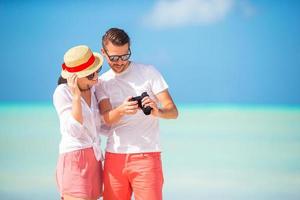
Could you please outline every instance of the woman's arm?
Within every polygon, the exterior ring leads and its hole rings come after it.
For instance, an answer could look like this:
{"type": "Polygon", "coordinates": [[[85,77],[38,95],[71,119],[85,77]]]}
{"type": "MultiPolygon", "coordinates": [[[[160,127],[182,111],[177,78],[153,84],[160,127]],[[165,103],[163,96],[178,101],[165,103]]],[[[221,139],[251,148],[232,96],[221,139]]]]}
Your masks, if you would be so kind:
{"type": "Polygon", "coordinates": [[[75,120],[76,120],[81,124],[83,124],[82,108],[81,103],[81,93],[78,87],[77,80],[78,78],[76,74],[73,74],[73,75],[67,78],[67,83],[70,89],[73,96],[72,97],[72,114],[75,120]]]}

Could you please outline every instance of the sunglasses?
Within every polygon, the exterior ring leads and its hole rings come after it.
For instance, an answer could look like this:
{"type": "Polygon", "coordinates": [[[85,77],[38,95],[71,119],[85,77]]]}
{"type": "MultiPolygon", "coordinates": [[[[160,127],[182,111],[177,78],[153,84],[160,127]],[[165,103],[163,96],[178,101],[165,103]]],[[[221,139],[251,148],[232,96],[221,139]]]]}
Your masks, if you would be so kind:
{"type": "Polygon", "coordinates": [[[130,57],[131,56],[131,52],[130,47],[127,54],[119,55],[109,55],[107,52],[106,48],[103,48],[105,53],[106,53],[108,57],[111,62],[116,62],[120,59],[123,61],[127,61],[130,57]]]}
{"type": "Polygon", "coordinates": [[[95,74],[99,75],[97,74],[101,71],[102,67],[102,65],[98,70],[91,74],[85,77],[89,80],[93,80],[95,76],[95,74]]]}

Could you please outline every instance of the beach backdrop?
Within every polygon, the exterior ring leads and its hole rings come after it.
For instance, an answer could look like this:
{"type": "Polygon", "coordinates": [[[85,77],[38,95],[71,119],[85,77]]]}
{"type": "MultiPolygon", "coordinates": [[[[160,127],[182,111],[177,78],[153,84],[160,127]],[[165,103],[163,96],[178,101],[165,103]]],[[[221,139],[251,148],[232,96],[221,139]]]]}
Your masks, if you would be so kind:
{"type": "MultiPolygon", "coordinates": [[[[60,138],[58,119],[52,104],[52,95],[54,91],[65,51],[75,45],[86,44],[99,53],[102,34],[110,27],[119,27],[125,29],[131,37],[132,60],[153,65],[162,73],[168,83],[170,92],[179,109],[179,118],[175,120],[161,120],[161,138],[163,146],[164,196],[165,200],[197,199],[218,200],[300,200],[300,25],[300,1],[214,0],[189,0],[111,1],[54,0],[39,1],[1,0],[0,5],[0,67],[1,71],[0,118],[0,199],[15,200],[59,199],[55,181],[55,170],[60,138]]],[[[101,147],[104,151],[106,138],[102,137],[101,147]]],[[[109,68],[105,62],[102,70],[106,72],[109,68]]]]}

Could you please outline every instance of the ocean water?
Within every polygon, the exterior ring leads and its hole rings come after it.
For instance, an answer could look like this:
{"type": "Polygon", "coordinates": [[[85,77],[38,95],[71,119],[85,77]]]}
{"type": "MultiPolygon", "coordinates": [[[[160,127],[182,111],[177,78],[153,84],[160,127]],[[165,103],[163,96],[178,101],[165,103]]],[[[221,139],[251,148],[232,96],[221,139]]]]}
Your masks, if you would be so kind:
{"type": "MultiPolygon", "coordinates": [[[[274,106],[194,105],[179,106],[180,117],[176,120],[161,120],[161,137],[163,146],[164,190],[164,199],[169,200],[193,199],[216,200],[300,200],[300,107],[274,106]]],[[[60,137],[58,120],[53,107],[49,104],[20,105],[16,104],[0,104],[0,199],[10,200],[23,199],[27,200],[44,199],[59,199],[54,177],[60,137]]],[[[102,148],[104,148],[105,138],[103,138],[102,148]]]]}

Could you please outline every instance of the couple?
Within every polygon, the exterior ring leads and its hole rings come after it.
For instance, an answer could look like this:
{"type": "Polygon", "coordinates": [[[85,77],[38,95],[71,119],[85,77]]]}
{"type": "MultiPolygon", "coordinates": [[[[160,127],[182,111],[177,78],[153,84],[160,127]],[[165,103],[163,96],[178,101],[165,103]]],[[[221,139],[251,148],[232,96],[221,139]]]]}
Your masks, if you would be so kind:
{"type": "Polygon", "coordinates": [[[100,76],[98,81],[98,74],[104,61],[101,55],[92,51],[86,46],[77,46],[70,49],[64,54],[64,62],[58,84],[53,96],[53,101],[60,120],[60,129],[62,136],[59,149],[60,153],[57,166],[56,177],[62,199],[67,200],[83,199],[96,200],[102,195],[102,184],[104,183],[103,200],[130,200],[133,192],[135,200],[162,200],[163,175],[161,161],[161,147],[159,137],[159,129],[158,118],[170,119],[178,117],[178,111],[168,91],[168,86],[162,76],[153,66],[135,63],[129,60],[131,55],[130,44],[130,38],[124,30],[116,28],[111,28],[102,36],[102,54],[108,63],[111,69],[100,76]],[[103,174],[102,170],[102,157],[99,134],[103,134],[99,127],[104,125],[109,127],[103,174]],[[143,114],[142,107],[151,109],[150,115],[143,114]],[[145,95],[138,99],[131,99],[146,91],[149,96],[145,95]]]}

